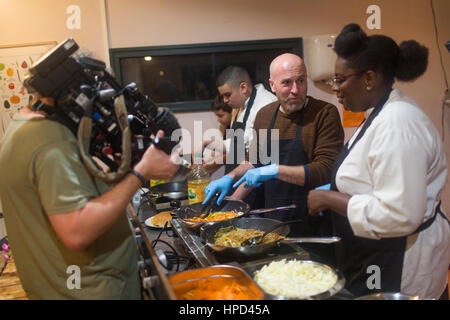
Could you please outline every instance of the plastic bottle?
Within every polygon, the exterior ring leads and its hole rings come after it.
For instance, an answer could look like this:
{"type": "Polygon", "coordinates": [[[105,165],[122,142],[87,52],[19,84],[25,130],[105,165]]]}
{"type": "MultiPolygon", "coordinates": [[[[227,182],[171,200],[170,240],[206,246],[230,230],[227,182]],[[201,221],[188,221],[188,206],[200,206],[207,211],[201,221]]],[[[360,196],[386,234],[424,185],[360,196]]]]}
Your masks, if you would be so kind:
{"type": "Polygon", "coordinates": [[[136,213],[138,213],[141,200],[141,196],[140,192],[142,191],[138,190],[134,195],[132,199],[132,205],[136,213]]]}
{"type": "Polygon", "coordinates": [[[150,182],[150,187],[152,187],[156,186],[160,184],[163,184],[167,181],[160,179],[151,179],[150,182]]]}
{"type": "Polygon", "coordinates": [[[187,178],[188,186],[188,196],[189,204],[191,204],[199,202],[203,202],[205,198],[205,193],[204,189],[210,182],[210,176],[206,170],[202,167],[201,160],[202,154],[197,152],[194,156],[194,162],[192,168],[191,175],[187,178]]]}

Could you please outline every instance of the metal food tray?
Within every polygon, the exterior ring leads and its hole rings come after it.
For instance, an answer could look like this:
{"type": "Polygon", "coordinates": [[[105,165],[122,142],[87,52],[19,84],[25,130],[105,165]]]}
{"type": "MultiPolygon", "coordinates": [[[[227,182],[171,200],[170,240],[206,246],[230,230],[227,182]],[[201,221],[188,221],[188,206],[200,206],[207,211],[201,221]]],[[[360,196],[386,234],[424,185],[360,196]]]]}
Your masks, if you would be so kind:
{"type": "Polygon", "coordinates": [[[190,270],[178,273],[168,278],[175,292],[177,287],[183,288],[183,292],[193,288],[201,280],[208,279],[231,278],[235,279],[249,290],[253,295],[256,300],[261,300],[265,298],[265,293],[249,276],[244,270],[236,266],[224,265],[217,265],[209,267],[190,270]]]}
{"type": "Polygon", "coordinates": [[[342,272],[325,264],[314,261],[302,259],[294,254],[287,256],[281,256],[271,260],[272,261],[262,261],[258,263],[247,265],[244,269],[253,279],[256,272],[266,265],[274,261],[279,261],[283,259],[290,261],[294,260],[299,261],[320,265],[334,272],[337,276],[337,280],[334,286],[328,290],[319,294],[307,297],[306,299],[295,298],[273,295],[265,291],[266,298],[272,300],[321,300],[328,299],[339,293],[343,289],[345,285],[345,279],[342,272]]]}

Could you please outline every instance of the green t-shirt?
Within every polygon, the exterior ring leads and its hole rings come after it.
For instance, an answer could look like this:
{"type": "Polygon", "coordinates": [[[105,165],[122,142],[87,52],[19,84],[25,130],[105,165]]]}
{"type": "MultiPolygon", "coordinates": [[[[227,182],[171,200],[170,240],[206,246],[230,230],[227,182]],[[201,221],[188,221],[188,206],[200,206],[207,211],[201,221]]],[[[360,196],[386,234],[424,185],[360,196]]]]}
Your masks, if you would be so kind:
{"type": "Polygon", "coordinates": [[[19,115],[15,115],[2,141],[0,152],[0,166],[1,170],[0,191],[8,237],[14,256],[19,276],[25,291],[31,299],[140,299],[140,284],[137,267],[137,250],[130,224],[124,212],[109,230],[97,239],[85,251],[75,252],[67,248],[58,237],[46,215],[61,214],[83,208],[89,200],[107,191],[110,187],[97,180],[95,183],[82,163],[78,152],[76,139],[68,129],[59,123],[43,118],[25,118],[19,115]],[[80,274],[79,290],[77,279],[80,274]]]}

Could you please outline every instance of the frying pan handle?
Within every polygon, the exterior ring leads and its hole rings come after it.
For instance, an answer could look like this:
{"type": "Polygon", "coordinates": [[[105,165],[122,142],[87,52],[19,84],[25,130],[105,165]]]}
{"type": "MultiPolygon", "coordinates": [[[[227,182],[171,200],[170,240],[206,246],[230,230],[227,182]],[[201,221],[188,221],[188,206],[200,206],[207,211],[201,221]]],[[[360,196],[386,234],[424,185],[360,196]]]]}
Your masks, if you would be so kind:
{"type": "Polygon", "coordinates": [[[284,206],[273,208],[266,208],[250,210],[248,213],[250,215],[255,215],[270,212],[272,212],[284,210],[294,209],[296,208],[296,204],[292,204],[288,206],[284,206]]]}
{"type": "Polygon", "coordinates": [[[200,228],[200,232],[201,232],[210,226],[214,225],[215,222],[213,221],[209,222],[207,222],[201,225],[200,228]]]}
{"type": "Polygon", "coordinates": [[[291,238],[286,238],[281,241],[281,242],[286,243],[316,243],[329,244],[337,242],[341,240],[341,238],[339,237],[293,237],[291,238]]]}
{"type": "Polygon", "coordinates": [[[151,198],[157,198],[155,199],[161,198],[165,195],[164,194],[160,192],[147,192],[145,195],[151,198]]]}
{"type": "Polygon", "coordinates": [[[172,200],[170,203],[170,207],[174,209],[180,209],[181,207],[181,201],[179,200],[172,200]]]}

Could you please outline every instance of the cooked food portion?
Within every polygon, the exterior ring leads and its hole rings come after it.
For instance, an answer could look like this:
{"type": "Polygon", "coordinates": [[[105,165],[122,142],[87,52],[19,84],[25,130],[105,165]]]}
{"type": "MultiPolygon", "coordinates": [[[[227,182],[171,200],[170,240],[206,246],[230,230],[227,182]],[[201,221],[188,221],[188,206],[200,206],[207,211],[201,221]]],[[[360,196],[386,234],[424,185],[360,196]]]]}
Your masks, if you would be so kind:
{"type": "Polygon", "coordinates": [[[218,221],[225,220],[237,217],[243,214],[243,212],[225,211],[220,211],[222,212],[217,212],[211,213],[207,216],[203,218],[196,217],[190,218],[185,219],[185,220],[193,222],[203,222],[218,221]]]}
{"type": "Polygon", "coordinates": [[[172,218],[171,213],[171,211],[163,211],[155,215],[150,219],[150,223],[155,226],[160,227],[164,227],[167,222],[167,226],[170,227],[170,222],[172,218]]]}
{"type": "Polygon", "coordinates": [[[255,294],[238,279],[230,277],[214,277],[212,278],[200,279],[192,282],[188,282],[175,286],[174,289],[175,295],[182,300],[256,300],[257,298],[255,294]]]}
{"type": "Polygon", "coordinates": [[[327,291],[335,285],[338,279],[336,274],[333,270],[322,265],[304,261],[290,260],[283,259],[279,261],[274,261],[264,267],[255,273],[254,279],[261,287],[265,291],[273,295],[291,298],[298,298],[302,299],[327,291]]]}
{"type": "MultiPolygon", "coordinates": [[[[224,246],[233,247],[240,247],[245,240],[258,236],[264,235],[264,232],[259,230],[251,229],[245,229],[233,227],[228,227],[220,228],[215,235],[215,244],[224,246]]],[[[285,238],[277,233],[270,233],[263,239],[262,244],[267,243],[273,242],[285,238]]]]}

